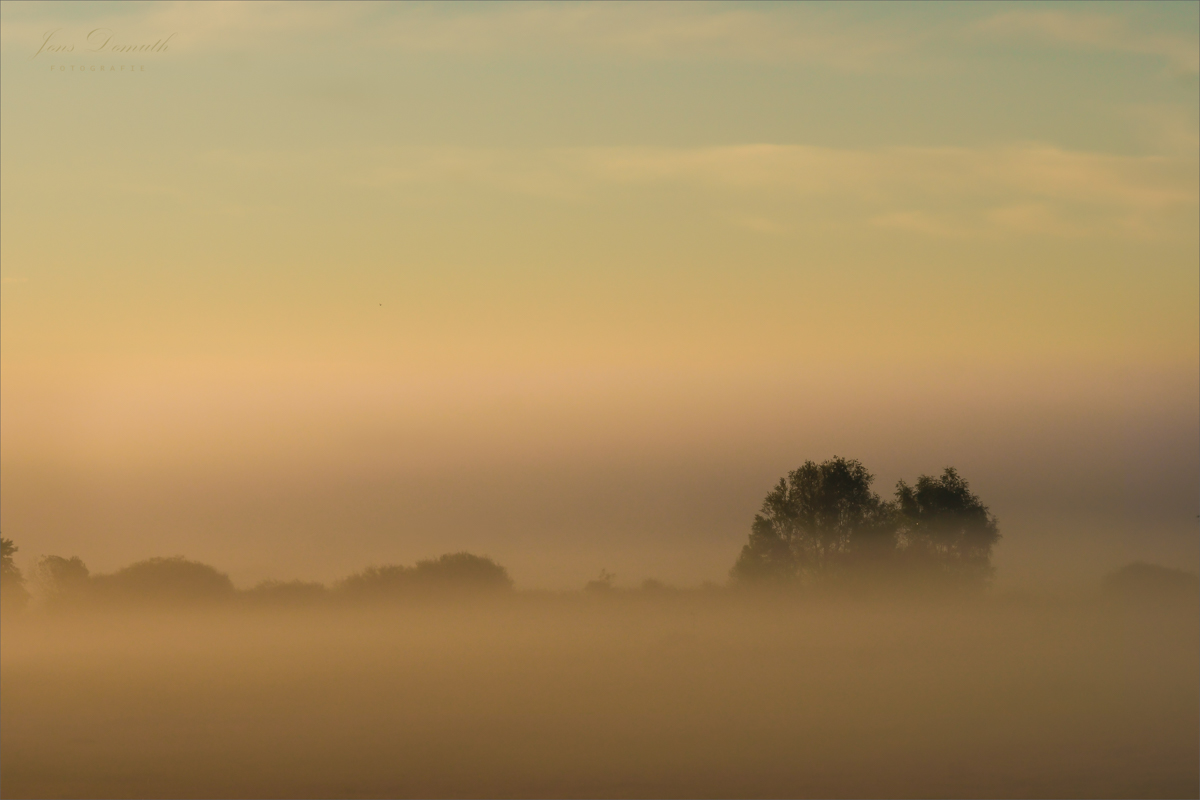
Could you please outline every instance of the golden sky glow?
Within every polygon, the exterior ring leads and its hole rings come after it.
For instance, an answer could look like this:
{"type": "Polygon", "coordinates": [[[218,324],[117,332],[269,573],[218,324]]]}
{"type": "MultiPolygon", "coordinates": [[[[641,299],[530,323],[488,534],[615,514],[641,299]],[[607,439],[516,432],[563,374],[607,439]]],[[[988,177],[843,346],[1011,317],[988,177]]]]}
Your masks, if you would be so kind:
{"type": "Polygon", "coordinates": [[[805,458],[862,457],[887,492],[896,479],[957,465],[1001,519],[1000,580],[1060,570],[1063,542],[1093,537],[1089,575],[1133,556],[1194,563],[1200,350],[1198,28],[1196,4],[946,5],[621,4],[399,5],[339,3],[37,4],[3,3],[0,382],[3,531],[27,553],[79,554],[97,570],[176,551],[223,566],[239,581],[299,575],[328,579],[365,563],[403,561],[467,547],[496,555],[523,585],[574,585],[606,566],[631,581],[651,575],[681,582],[723,579],[766,487],[805,458]]]}

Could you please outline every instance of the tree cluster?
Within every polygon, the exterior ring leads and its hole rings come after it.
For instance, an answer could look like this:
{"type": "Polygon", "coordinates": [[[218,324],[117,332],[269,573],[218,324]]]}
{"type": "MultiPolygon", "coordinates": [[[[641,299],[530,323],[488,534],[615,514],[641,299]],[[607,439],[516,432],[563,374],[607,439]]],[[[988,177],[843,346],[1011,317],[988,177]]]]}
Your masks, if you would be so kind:
{"type": "Polygon", "coordinates": [[[911,486],[900,480],[891,501],[885,500],[872,490],[873,477],[860,462],[836,457],[820,464],[808,461],[781,480],[766,497],[751,526],[750,536],[730,574],[739,584],[776,584],[813,583],[856,577],[882,578],[903,576],[945,584],[980,587],[992,576],[991,553],[1000,536],[996,520],[954,468],[946,468],[940,477],[923,475],[911,486]]]}
{"type": "MultiPolygon", "coordinates": [[[[513,583],[505,568],[488,558],[462,552],[418,562],[415,566],[391,565],[367,568],[328,587],[321,583],[298,581],[265,581],[246,591],[237,590],[228,575],[211,566],[179,556],[153,558],[135,563],[110,574],[93,574],[79,557],[44,556],[36,564],[32,577],[40,598],[47,607],[138,606],[143,607],[175,607],[237,603],[255,605],[305,605],[317,602],[401,600],[435,596],[443,598],[493,596],[511,591],[513,583]]],[[[3,566],[4,610],[23,608],[29,598],[23,577],[10,558],[17,549],[10,540],[4,539],[3,566]]]]}

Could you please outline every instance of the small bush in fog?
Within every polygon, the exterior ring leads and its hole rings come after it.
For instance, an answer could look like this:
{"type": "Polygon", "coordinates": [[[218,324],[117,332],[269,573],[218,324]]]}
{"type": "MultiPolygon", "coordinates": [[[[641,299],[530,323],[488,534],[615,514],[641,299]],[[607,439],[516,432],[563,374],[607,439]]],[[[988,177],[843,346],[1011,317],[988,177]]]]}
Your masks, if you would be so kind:
{"type": "Polygon", "coordinates": [[[307,605],[320,602],[326,599],[329,591],[322,583],[299,581],[278,581],[272,580],[262,582],[243,593],[246,600],[255,604],[279,606],[307,605]]]}
{"type": "Polygon", "coordinates": [[[599,577],[587,583],[583,591],[594,594],[606,594],[614,591],[615,574],[608,572],[607,569],[602,569],[599,577]]]}
{"type": "Polygon", "coordinates": [[[1139,601],[1200,601],[1200,575],[1136,561],[1106,576],[1102,585],[1104,594],[1113,599],[1139,601]]]}
{"type": "Polygon", "coordinates": [[[369,567],[342,580],[337,587],[342,594],[356,598],[380,597],[399,593],[412,588],[411,578],[412,568],[399,565],[386,565],[369,567]]]}

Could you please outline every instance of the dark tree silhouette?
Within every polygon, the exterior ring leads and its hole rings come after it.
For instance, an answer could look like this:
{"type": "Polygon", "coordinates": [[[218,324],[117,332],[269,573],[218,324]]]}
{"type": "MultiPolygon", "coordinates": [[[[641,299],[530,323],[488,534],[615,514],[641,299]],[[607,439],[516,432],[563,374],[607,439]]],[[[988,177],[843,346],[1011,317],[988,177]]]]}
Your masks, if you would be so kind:
{"type": "Polygon", "coordinates": [[[731,573],[737,582],[788,582],[796,579],[821,577],[836,569],[861,560],[887,558],[895,549],[895,516],[893,507],[870,489],[873,477],[859,461],[836,457],[819,465],[809,461],[780,481],[764,500],[760,513],[755,515],[749,539],[731,573]]]}
{"type": "Polygon", "coordinates": [[[997,522],[955,469],[947,468],[940,477],[921,476],[913,487],[900,480],[897,485],[894,502],[885,502],[871,490],[873,477],[859,461],[836,457],[819,465],[810,461],[787,475],[767,496],[751,527],[749,538],[731,572],[734,582],[744,584],[826,580],[835,576],[856,582],[915,580],[963,586],[982,586],[992,575],[991,552],[999,537],[997,522]]]}
{"type": "Polygon", "coordinates": [[[438,559],[418,561],[411,576],[417,585],[432,587],[443,587],[462,590],[507,591],[512,588],[513,583],[505,568],[489,558],[475,555],[467,552],[443,554],[438,559]]]}
{"type": "Polygon", "coordinates": [[[235,593],[230,577],[208,565],[177,556],[168,558],[157,557],[133,564],[110,575],[97,575],[90,579],[90,589],[94,597],[105,600],[163,605],[206,603],[231,599],[235,593]]]}
{"type": "Polygon", "coordinates": [[[488,594],[511,591],[513,583],[505,568],[489,558],[461,552],[444,555],[436,559],[419,561],[416,566],[390,565],[368,568],[341,581],[337,587],[343,596],[365,599],[437,594],[448,595],[488,594]]]}
{"type": "Polygon", "coordinates": [[[584,587],[584,591],[595,594],[610,594],[616,590],[614,584],[616,575],[603,567],[598,578],[587,582],[584,587]]]}
{"type": "Polygon", "coordinates": [[[17,552],[19,548],[15,546],[13,540],[0,537],[0,580],[7,582],[11,580],[19,580],[21,577],[19,568],[16,567],[12,556],[17,552]]]}
{"type": "Polygon", "coordinates": [[[971,584],[982,584],[994,573],[990,561],[992,548],[1000,537],[997,521],[974,493],[970,491],[969,484],[952,468],[946,468],[940,477],[920,476],[912,488],[902,480],[897,485],[896,502],[901,521],[900,539],[906,561],[911,564],[928,566],[943,577],[971,584]]]}
{"type": "Polygon", "coordinates": [[[89,570],[79,557],[67,558],[50,554],[40,559],[35,570],[35,579],[44,593],[46,600],[52,604],[62,603],[80,598],[89,587],[89,570]]]}
{"type": "Polygon", "coordinates": [[[6,610],[18,610],[22,608],[28,603],[29,595],[24,584],[24,578],[19,568],[14,564],[13,555],[18,549],[12,540],[0,537],[0,602],[6,610]]]}

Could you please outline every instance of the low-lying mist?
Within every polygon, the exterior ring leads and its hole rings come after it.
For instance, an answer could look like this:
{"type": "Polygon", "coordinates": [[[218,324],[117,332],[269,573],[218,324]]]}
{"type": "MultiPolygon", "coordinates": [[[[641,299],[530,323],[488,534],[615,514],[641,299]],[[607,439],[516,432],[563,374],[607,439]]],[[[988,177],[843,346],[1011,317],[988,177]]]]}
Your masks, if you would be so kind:
{"type": "MultiPolygon", "coordinates": [[[[384,596],[353,592],[354,578],[332,587],[288,583],[228,593],[223,603],[149,602],[123,594],[121,602],[41,603],[5,617],[0,660],[1,791],[5,797],[427,797],[441,796],[734,797],[989,796],[1194,797],[1200,789],[1200,615],[1187,579],[1171,590],[1153,568],[1130,568],[1086,596],[1051,598],[909,592],[866,599],[848,592],[672,588],[651,582],[636,590],[615,589],[603,576],[583,591],[552,594],[515,590],[492,573],[491,589],[467,592],[418,588],[441,560],[421,566],[358,572],[358,583],[405,587],[384,596]]],[[[479,581],[489,573],[482,560],[470,563],[479,581]]]]}
{"type": "Polygon", "coordinates": [[[182,557],[154,558],[95,575],[79,557],[44,556],[25,575],[14,562],[15,542],[3,542],[3,646],[0,652],[0,795],[16,797],[1194,797],[1200,792],[1200,578],[1191,572],[1132,563],[1081,590],[1018,595],[991,586],[999,522],[956,469],[897,484],[893,500],[874,492],[871,473],[858,461],[836,458],[791,470],[766,496],[725,584],[682,589],[654,580],[623,588],[606,569],[576,592],[537,592],[516,586],[504,565],[463,551],[414,563],[369,566],[329,583],[272,580],[241,589],[221,569],[182,557]]]}

